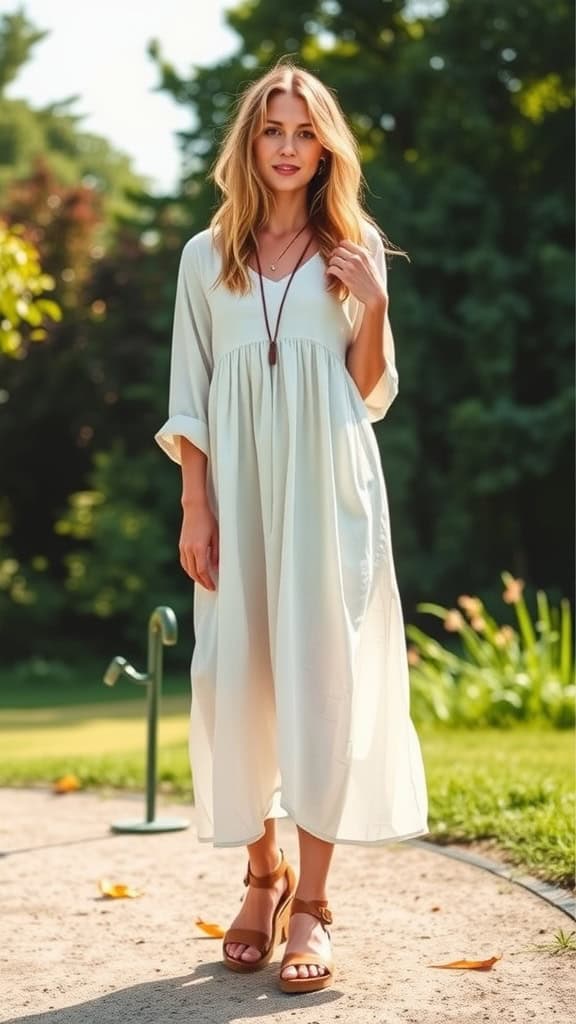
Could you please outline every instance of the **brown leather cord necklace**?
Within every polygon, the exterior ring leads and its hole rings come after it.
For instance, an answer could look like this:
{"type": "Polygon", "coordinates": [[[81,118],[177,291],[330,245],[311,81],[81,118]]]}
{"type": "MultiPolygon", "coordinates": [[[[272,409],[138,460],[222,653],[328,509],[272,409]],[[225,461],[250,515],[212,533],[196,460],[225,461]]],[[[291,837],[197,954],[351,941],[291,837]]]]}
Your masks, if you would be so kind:
{"type": "Polygon", "coordinates": [[[268,360],[270,365],[274,365],[277,360],[277,341],[280,319],[287,294],[295,274],[301,264],[308,249],[313,239],[310,237],[305,246],[290,276],[283,295],[278,314],[275,327],[274,335],[272,337],[268,315],[264,291],[263,278],[257,248],[255,250],[255,254],[258,270],[264,316],[270,345],[269,344],[268,360]]]}

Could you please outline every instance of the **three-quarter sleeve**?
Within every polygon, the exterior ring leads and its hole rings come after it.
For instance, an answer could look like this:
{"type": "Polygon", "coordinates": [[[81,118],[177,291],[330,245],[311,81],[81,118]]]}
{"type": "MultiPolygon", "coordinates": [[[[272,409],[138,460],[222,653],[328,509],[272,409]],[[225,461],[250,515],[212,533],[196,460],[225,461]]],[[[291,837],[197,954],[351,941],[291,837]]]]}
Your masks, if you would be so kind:
{"type": "Polygon", "coordinates": [[[178,273],[173,322],[168,407],[168,419],[155,435],[155,440],[174,462],[181,464],[180,438],[184,436],[209,456],[208,398],[213,365],[210,310],[201,281],[198,264],[198,248],[193,237],[185,245],[181,255],[178,273]]]}
{"type": "MultiPolygon", "coordinates": [[[[385,317],[382,336],[382,344],[386,365],[385,370],[373,389],[364,399],[370,421],[374,422],[383,419],[399,391],[399,379],[395,359],[395,345],[389,315],[387,309],[385,317]]],[[[373,257],[382,279],[387,288],[387,276],[386,255],[382,241],[376,229],[371,228],[366,243],[373,257]]],[[[362,321],[364,310],[363,304],[359,304],[359,310],[354,323],[353,335],[356,337],[362,321]]]]}

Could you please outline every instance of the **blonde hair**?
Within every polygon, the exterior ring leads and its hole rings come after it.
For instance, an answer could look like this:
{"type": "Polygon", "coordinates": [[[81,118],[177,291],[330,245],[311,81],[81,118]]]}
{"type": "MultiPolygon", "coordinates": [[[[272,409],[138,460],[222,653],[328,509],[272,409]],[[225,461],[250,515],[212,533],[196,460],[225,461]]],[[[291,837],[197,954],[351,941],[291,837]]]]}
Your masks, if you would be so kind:
{"type": "MultiPolygon", "coordinates": [[[[218,240],[222,266],[214,286],[222,283],[234,293],[244,295],[252,288],[246,261],[255,248],[255,232],[266,224],[273,208],[274,196],[258,175],[253,150],[254,138],[265,128],[268,101],[274,93],[285,92],[301,97],[307,104],[310,119],[318,139],[327,152],[324,174],[313,177],[308,186],[308,209],[311,225],[317,238],[321,255],[326,259],[333,248],[344,238],[362,245],[362,226],[367,222],[371,223],[381,236],[386,252],[406,254],[392,245],[362,205],[364,182],[357,143],[338,103],[331,91],[317,77],[282,57],[269,71],[246,87],[240,96],[214,165],[209,174],[223,195],[221,203],[210,222],[213,238],[218,240]]],[[[344,283],[333,277],[327,289],[343,300],[349,293],[344,283]]]]}

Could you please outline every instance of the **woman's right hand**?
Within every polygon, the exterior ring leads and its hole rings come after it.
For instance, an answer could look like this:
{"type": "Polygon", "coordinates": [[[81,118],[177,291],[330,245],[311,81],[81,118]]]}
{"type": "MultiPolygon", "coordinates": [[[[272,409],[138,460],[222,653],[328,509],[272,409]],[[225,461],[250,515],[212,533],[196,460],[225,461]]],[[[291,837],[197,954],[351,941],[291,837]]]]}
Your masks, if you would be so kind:
{"type": "Polygon", "coordinates": [[[217,521],[208,503],[203,501],[196,503],[186,503],[183,507],[183,519],[179,543],[180,561],[185,572],[194,580],[209,590],[214,591],[216,586],[209,573],[209,564],[218,570],[219,562],[219,529],[217,521]]]}

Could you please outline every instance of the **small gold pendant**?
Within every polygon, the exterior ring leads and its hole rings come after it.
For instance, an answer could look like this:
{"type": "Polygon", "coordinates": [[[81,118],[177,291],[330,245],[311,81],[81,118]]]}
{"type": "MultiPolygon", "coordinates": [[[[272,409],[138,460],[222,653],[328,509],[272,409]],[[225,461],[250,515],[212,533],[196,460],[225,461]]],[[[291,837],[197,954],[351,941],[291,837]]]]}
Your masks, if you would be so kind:
{"type": "Polygon", "coordinates": [[[271,270],[274,271],[276,270],[276,266],[275,264],[271,264],[270,267],[271,270]]]}

